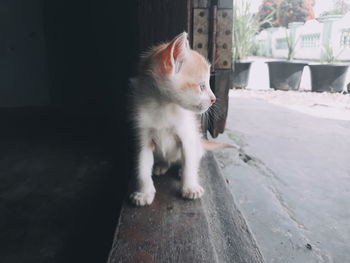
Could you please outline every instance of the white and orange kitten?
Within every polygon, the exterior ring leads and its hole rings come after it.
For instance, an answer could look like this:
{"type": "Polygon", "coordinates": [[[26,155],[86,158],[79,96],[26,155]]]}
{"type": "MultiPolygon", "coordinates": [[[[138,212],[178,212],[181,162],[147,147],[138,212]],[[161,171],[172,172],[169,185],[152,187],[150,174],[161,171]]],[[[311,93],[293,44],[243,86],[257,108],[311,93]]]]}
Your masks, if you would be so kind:
{"type": "Polygon", "coordinates": [[[200,198],[205,191],[199,183],[198,172],[200,160],[204,152],[196,114],[204,113],[214,103],[216,99],[209,86],[210,70],[210,65],[204,57],[195,51],[190,49],[186,31],[176,37],[170,42],[155,47],[141,59],[139,75],[131,81],[133,90],[132,117],[136,127],[139,145],[137,163],[137,189],[130,196],[132,202],[139,206],[149,205],[153,202],[156,192],[152,178],[152,174],[158,175],[166,173],[171,164],[179,162],[182,166],[181,180],[183,197],[189,199],[200,198]]]}

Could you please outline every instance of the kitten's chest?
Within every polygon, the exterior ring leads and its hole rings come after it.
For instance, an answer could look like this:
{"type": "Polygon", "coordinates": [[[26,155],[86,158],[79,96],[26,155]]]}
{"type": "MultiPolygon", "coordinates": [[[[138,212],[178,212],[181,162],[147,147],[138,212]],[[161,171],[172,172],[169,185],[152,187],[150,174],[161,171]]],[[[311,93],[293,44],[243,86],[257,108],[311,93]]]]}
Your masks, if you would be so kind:
{"type": "Polygon", "coordinates": [[[183,125],[186,117],[181,112],[173,111],[168,108],[158,110],[152,117],[153,119],[153,124],[150,130],[150,135],[152,140],[155,144],[155,154],[167,160],[172,159],[177,153],[180,149],[181,145],[181,141],[178,135],[178,127],[183,125]]]}
{"type": "Polygon", "coordinates": [[[161,107],[155,103],[152,103],[140,109],[140,121],[141,127],[148,128],[155,130],[163,134],[168,133],[175,133],[176,128],[184,124],[189,121],[189,113],[185,111],[177,106],[173,104],[166,105],[161,107]]]}
{"type": "Polygon", "coordinates": [[[159,157],[163,158],[164,159],[172,159],[172,155],[173,156],[180,150],[181,144],[180,138],[178,136],[174,127],[169,127],[169,128],[154,130],[156,129],[152,129],[150,133],[151,139],[155,146],[155,154],[159,157]]]}
{"type": "Polygon", "coordinates": [[[191,113],[173,104],[161,107],[155,103],[147,105],[140,112],[140,122],[139,124],[142,130],[145,131],[151,140],[155,145],[155,151],[161,156],[167,159],[169,159],[172,154],[180,149],[182,144],[182,138],[185,134],[190,137],[195,137],[196,130],[195,127],[194,119],[191,113]]]}

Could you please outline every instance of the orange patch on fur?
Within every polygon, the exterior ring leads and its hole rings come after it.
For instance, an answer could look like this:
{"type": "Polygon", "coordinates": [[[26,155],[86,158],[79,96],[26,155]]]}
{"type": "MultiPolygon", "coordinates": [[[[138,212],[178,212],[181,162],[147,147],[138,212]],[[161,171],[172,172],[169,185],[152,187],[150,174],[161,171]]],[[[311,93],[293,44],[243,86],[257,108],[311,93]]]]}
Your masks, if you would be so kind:
{"type": "MultiPolygon", "coordinates": [[[[161,74],[166,75],[170,74],[173,69],[171,61],[171,56],[173,56],[174,61],[180,55],[182,42],[178,40],[175,44],[176,39],[171,42],[166,43],[156,46],[146,54],[145,59],[144,67],[146,68],[152,65],[156,65],[160,71],[161,74]],[[171,52],[173,47],[173,53],[171,52]]],[[[205,58],[197,52],[190,49],[186,59],[187,61],[194,64],[193,70],[196,72],[204,72],[208,71],[209,64],[205,58]]],[[[182,88],[185,89],[193,88],[195,87],[190,85],[186,85],[182,88]]],[[[196,87],[198,86],[196,83],[196,87]]]]}
{"type": "Polygon", "coordinates": [[[159,66],[160,64],[161,73],[166,75],[171,73],[172,69],[171,60],[170,55],[171,57],[171,47],[167,47],[161,54],[161,55],[158,60],[159,66]]]}
{"type": "Polygon", "coordinates": [[[177,60],[181,53],[182,45],[184,44],[183,41],[187,41],[188,40],[183,40],[176,38],[171,42],[167,44],[164,45],[166,45],[165,49],[163,44],[164,49],[161,53],[161,55],[158,62],[161,68],[161,73],[166,74],[170,74],[173,69],[173,67],[171,62],[172,58],[174,61],[177,60]]]}
{"type": "Polygon", "coordinates": [[[154,47],[145,55],[144,60],[145,63],[143,64],[144,68],[142,68],[142,71],[147,69],[153,65],[156,65],[159,69],[162,74],[168,74],[170,73],[172,69],[171,65],[170,56],[171,49],[169,47],[169,43],[165,43],[154,47]]]}
{"type": "Polygon", "coordinates": [[[190,82],[185,83],[183,86],[182,85],[180,89],[184,91],[187,90],[194,89],[199,92],[198,88],[198,84],[190,82]]]}
{"type": "Polygon", "coordinates": [[[196,65],[197,70],[202,72],[206,72],[209,68],[209,64],[205,58],[200,54],[197,52],[193,50],[191,50],[191,55],[193,60],[196,65]]]}

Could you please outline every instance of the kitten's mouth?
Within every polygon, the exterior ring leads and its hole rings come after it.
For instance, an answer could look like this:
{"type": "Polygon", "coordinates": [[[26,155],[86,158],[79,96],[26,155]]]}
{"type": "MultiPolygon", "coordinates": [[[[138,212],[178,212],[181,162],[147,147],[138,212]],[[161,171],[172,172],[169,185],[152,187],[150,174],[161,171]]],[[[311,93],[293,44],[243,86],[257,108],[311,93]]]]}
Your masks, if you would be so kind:
{"type": "Polygon", "coordinates": [[[201,104],[197,105],[190,105],[186,107],[184,107],[184,108],[193,112],[197,114],[202,114],[207,111],[210,107],[211,106],[207,107],[204,105],[201,104]]]}

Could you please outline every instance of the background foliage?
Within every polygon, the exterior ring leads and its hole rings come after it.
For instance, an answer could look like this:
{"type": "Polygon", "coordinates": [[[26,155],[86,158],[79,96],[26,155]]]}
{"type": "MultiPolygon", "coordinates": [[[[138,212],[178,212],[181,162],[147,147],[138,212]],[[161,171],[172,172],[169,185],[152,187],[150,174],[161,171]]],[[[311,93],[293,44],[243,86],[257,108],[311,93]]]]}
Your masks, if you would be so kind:
{"type": "Polygon", "coordinates": [[[265,20],[267,16],[272,16],[272,23],[262,23],[260,30],[267,28],[271,26],[278,27],[278,26],[287,27],[289,23],[294,22],[305,22],[306,20],[313,19],[314,17],[313,7],[315,3],[315,0],[264,0],[257,15],[260,22],[265,20]]]}

